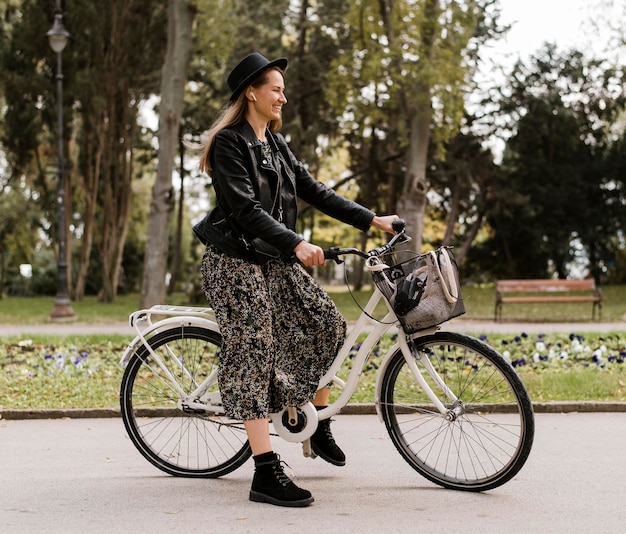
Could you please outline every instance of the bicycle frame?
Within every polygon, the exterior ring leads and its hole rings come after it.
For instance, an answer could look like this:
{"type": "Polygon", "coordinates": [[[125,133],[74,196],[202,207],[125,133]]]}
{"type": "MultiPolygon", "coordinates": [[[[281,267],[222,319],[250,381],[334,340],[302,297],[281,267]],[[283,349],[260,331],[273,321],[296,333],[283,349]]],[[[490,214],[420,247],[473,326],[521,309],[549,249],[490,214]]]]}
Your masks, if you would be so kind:
{"type": "MultiPolygon", "coordinates": [[[[318,412],[318,417],[322,420],[333,416],[346,406],[355,391],[363,369],[374,347],[387,332],[398,325],[397,317],[386,300],[388,311],[383,320],[377,320],[372,318],[375,308],[383,297],[381,292],[375,287],[374,291],[326,375],[320,380],[319,385],[323,387],[331,382],[342,382],[335,376],[359,337],[371,327],[367,336],[361,345],[354,358],[354,362],[342,392],[338,398],[326,408],[318,412]]],[[[398,328],[398,342],[389,349],[377,373],[375,393],[375,403],[378,416],[382,420],[382,416],[380,408],[380,394],[382,378],[392,355],[400,348],[409,367],[416,380],[436,407],[443,415],[449,411],[441,402],[424,379],[421,372],[416,364],[417,355],[413,354],[406,335],[402,330],[398,328]]],[[[457,400],[426,358],[424,364],[429,374],[453,402],[457,400]]],[[[412,335],[410,339],[414,339],[421,336],[432,334],[439,330],[439,325],[412,335]]]]}
{"type": "MultiPolygon", "coordinates": [[[[125,351],[120,362],[123,366],[139,344],[143,344],[151,355],[156,363],[170,380],[180,395],[179,407],[182,408],[219,414],[224,414],[219,393],[211,392],[207,393],[208,388],[216,381],[216,374],[212,373],[189,394],[185,393],[171,374],[167,365],[151,348],[148,342],[148,337],[166,329],[174,327],[200,327],[219,333],[219,328],[214,317],[213,310],[209,308],[157,305],[149,309],[139,310],[130,315],[129,322],[136,330],[138,334],[125,351]],[[153,324],[151,315],[165,315],[169,317],[153,324]]],[[[333,382],[343,389],[338,398],[322,410],[316,411],[307,406],[306,415],[310,418],[322,420],[337,414],[349,401],[357,387],[363,369],[374,347],[386,333],[397,325],[397,317],[386,300],[388,311],[382,320],[373,319],[374,311],[383,296],[376,287],[373,293],[349,334],[328,371],[319,382],[321,388],[333,382]],[[363,332],[368,332],[353,360],[353,365],[345,382],[336,376],[343,363],[363,332]]],[[[417,366],[416,361],[420,356],[413,353],[406,335],[400,328],[398,334],[398,342],[391,347],[385,356],[377,374],[375,403],[378,415],[382,419],[380,404],[380,394],[382,377],[391,357],[400,348],[416,380],[439,411],[445,415],[448,411],[426,382],[417,366]]],[[[426,357],[423,362],[428,373],[442,389],[453,403],[456,399],[430,364],[426,357]]],[[[310,429],[294,435],[281,433],[282,437],[291,441],[297,441],[311,433],[310,429]]],[[[410,339],[434,333],[440,329],[436,326],[413,335],[410,339]]],[[[180,361],[182,372],[191,379],[191,375],[180,361]]],[[[272,417],[274,424],[280,425],[281,417],[272,417]]],[[[170,355],[176,360],[175,353],[170,355]]]]}
{"type": "MultiPolygon", "coordinates": [[[[172,327],[190,327],[195,326],[219,333],[219,328],[215,320],[213,310],[209,308],[202,308],[178,306],[157,305],[148,309],[140,310],[132,313],[129,318],[129,324],[137,330],[138,334],[125,351],[119,363],[124,366],[139,344],[144,345],[156,363],[163,371],[181,397],[178,404],[180,408],[184,408],[220,414],[224,414],[219,393],[207,393],[209,386],[217,380],[216,372],[212,373],[188,395],[181,387],[159,355],[154,352],[147,340],[149,336],[172,327]],[[171,316],[154,323],[152,322],[152,315],[162,315],[171,316]]],[[[182,372],[191,380],[192,376],[180,361],[182,372]]],[[[174,353],[169,352],[173,359],[177,359],[174,353]]]]}

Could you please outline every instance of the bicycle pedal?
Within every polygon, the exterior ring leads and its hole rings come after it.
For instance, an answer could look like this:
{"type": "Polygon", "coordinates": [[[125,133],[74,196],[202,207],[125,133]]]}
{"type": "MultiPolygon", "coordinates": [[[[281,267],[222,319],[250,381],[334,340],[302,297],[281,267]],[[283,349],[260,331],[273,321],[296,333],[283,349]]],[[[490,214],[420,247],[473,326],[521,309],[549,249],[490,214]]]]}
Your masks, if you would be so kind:
{"type": "Polygon", "coordinates": [[[313,450],[311,446],[310,439],[306,439],[302,444],[303,451],[303,455],[308,458],[314,459],[318,456],[317,455],[313,450]]]}

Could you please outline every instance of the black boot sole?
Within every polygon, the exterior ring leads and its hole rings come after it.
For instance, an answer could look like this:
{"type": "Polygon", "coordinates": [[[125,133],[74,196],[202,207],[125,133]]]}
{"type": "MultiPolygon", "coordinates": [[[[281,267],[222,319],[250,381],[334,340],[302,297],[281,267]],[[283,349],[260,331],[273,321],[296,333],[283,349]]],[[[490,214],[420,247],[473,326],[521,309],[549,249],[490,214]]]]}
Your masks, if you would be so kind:
{"type": "Polygon", "coordinates": [[[286,501],[274,498],[274,497],[251,490],[250,492],[249,499],[250,501],[262,503],[267,503],[279,506],[290,507],[305,507],[309,505],[314,502],[314,498],[312,496],[308,498],[294,501],[286,501]]]}
{"type": "Polygon", "coordinates": [[[314,453],[321,458],[327,462],[333,465],[338,466],[345,466],[346,462],[345,459],[342,461],[337,460],[327,455],[313,443],[311,439],[311,447],[314,453]]]}

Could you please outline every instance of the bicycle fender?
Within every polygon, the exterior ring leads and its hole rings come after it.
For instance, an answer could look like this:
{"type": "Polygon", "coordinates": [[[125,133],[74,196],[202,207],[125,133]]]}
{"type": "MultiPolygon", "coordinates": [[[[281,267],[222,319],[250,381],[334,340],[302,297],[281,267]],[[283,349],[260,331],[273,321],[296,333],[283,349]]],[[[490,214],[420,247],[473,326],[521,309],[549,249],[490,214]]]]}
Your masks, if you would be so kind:
{"type": "Polygon", "coordinates": [[[381,422],[383,422],[381,409],[380,404],[381,393],[382,385],[382,380],[385,374],[386,370],[393,355],[400,347],[399,342],[390,347],[390,348],[384,357],[382,362],[378,370],[375,387],[375,408],[381,422]]]}
{"type": "Polygon", "coordinates": [[[199,317],[187,316],[174,316],[162,320],[152,324],[144,330],[138,330],[139,334],[133,339],[124,352],[120,360],[120,365],[125,366],[138,345],[147,343],[147,338],[160,331],[178,327],[185,327],[198,326],[219,333],[219,327],[215,321],[199,317]]]}

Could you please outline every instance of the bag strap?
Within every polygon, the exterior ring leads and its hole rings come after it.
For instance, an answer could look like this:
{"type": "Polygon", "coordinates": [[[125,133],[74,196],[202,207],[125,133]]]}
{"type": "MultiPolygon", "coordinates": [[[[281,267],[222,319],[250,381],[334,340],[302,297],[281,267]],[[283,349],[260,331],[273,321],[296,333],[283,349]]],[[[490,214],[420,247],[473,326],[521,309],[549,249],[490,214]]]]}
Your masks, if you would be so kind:
{"type": "Polygon", "coordinates": [[[458,285],[456,286],[456,295],[452,295],[451,291],[451,284],[456,281],[455,273],[450,256],[447,249],[443,247],[435,251],[430,252],[433,258],[433,262],[441,280],[441,285],[446,299],[452,304],[457,303],[460,293],[458,285]],[[446,282],[442,273],[439,262],[438,254],[445,255],[446,271],[448,282],[448,286],[446,286],[446,282]]]}

